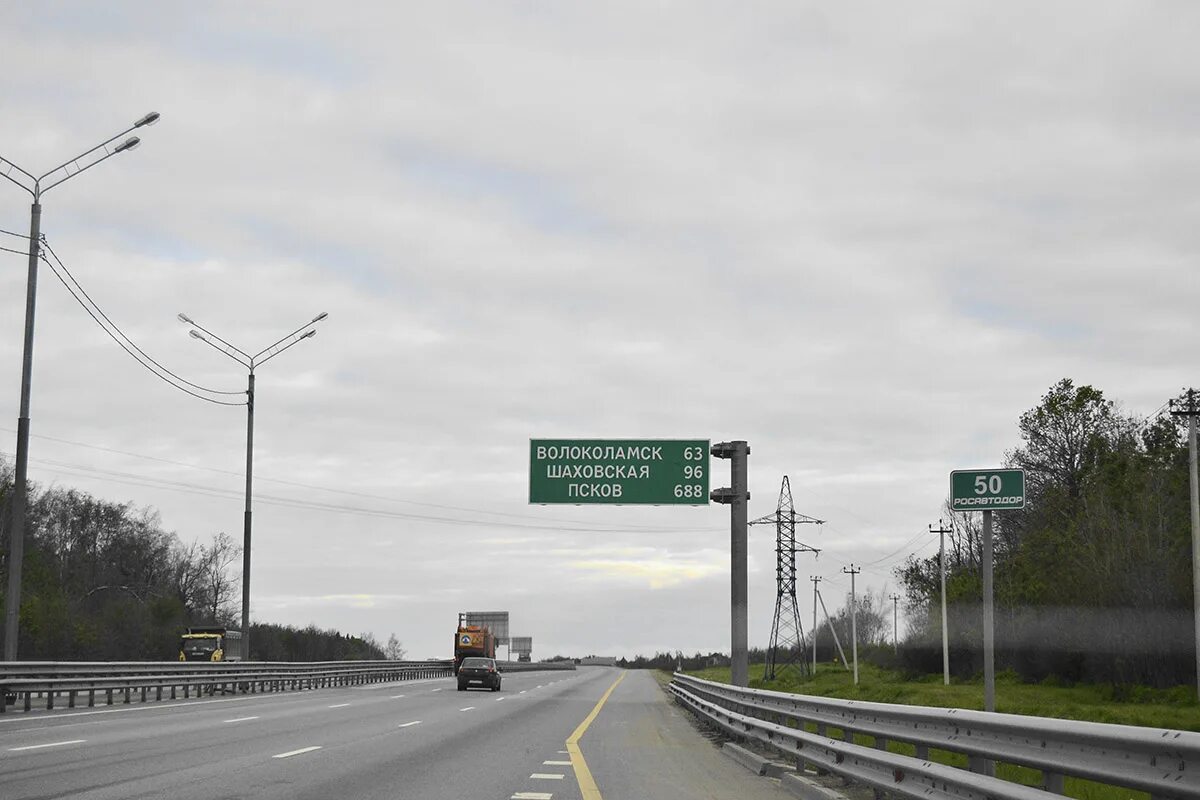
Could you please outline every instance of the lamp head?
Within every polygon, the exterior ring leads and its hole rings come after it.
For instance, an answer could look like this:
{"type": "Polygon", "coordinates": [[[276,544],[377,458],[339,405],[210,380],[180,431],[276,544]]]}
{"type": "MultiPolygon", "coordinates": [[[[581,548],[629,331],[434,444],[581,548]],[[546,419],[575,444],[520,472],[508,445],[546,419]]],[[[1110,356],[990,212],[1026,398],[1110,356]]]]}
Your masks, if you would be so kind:
{"type": "Polygon", "coordinates": [[[134,149],[140,144],[140,137],[133,136],[128,139],[116,147],[114,152],[118,153],[134,149]]]}
{"type": "Polygon", "coordinates": [[[184,313],[180,313],[176,316],[178,320],[186,324],[195,324],[191,318],[184,313]]]}
{"type": "Polygon", "coordinates": [[[143,117],[136,122],[135,121],[134,128],[153,125],[159,120],[161,115],[157,112],[149,112],[143,117]]]}
{"type": "Polygon", "coordinates": [[[205,341],[204,337],[197,331],[193,329],[189,331],[189,336],[198,340],[205,341]]]}
{"type": "Polygon", "coordinates": [[[314,323],[324,320],[328,316],[328,312],[322,312],[311,321],[314,323]]]}
{"type": "Polygon", "coordinates": [[[313,337],[316,335],[317,331],[314,329],[301,336],[301,340],[313,337]]]}

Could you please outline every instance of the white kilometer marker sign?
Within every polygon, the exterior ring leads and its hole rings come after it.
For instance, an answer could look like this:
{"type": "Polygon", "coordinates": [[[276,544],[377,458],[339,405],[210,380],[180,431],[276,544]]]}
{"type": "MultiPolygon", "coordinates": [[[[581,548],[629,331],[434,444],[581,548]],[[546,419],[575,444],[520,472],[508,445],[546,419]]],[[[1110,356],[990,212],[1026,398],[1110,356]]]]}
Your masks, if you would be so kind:
{"type": "Polygon", "coordinates": [[[321,745],[308,747],[275,755],[272,757],[278,759],[286,758],[322,749],[321,745]]]}
{"type": "Polygon", "coordinates": [[[421,721],[413,721],[406,723],[404,723],[398,726],[400,728],[405,728],[416,725],[421,724],[421,721]]]}
{"type": "Polygon", "coordinates": [[[260,718],[257,716],[249,716],[245,717],[230,719],[223,721],[226,723],[234,723],[255,720],[260,718]]]}
{"type": "Polygon", "coordinates": [[[87,740],[69,740],[59,742],[26,746],[9,748],[9,752],[15,752],[32,750],[62,746],[81,743],[87,740]]]}
{"type": "Polygon", "coordinates": [[[328,706],[328,708],[332,709],[346,707],[350,705],[350,703],[344,703],[340,704],[337,704],[328,706]]]}

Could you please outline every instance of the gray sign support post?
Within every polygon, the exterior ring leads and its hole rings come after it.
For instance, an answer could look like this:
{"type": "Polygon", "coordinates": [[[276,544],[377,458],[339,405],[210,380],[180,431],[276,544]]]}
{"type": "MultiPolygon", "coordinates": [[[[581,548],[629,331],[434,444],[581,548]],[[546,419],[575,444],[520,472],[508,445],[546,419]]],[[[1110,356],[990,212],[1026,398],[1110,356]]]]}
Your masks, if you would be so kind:
{"type": "Polygon", "coordinates": [[[995,712],[995,664],[994,641],[994,615],[992,510],[983,510],[983,573],[982,578],[983,588],[984,688],[984,711],[995,712]]]}
{"type": "Polygon", "coordinates": [[[751,451],[746,441],[719,442],[711,447],[711,455],[718,458],[728,458],[731,462],[731,487],[717,489],[711,492],[712,501],[731,505],[731,683],[742,688],[748,686],[748,508],[749,495],[747,457],[751,451]]]}

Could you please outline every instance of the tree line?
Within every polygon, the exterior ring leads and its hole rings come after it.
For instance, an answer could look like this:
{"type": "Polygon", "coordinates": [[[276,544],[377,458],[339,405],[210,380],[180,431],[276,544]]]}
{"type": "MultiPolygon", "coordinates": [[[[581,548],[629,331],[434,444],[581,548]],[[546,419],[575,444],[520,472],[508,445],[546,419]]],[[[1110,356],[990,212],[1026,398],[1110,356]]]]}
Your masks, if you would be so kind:
{"type": "MultiPolygon", "coordinates": [[[[43,489],[28,483],[26,533],[20,616],[19,654],[23,660],[174,660],[179,652],[179,636],[187,626],[220,624],[236,628],[240,609],[241,545],[220,531],[207,542],[183,543],[175,533],[165,529],[156,510],[109,501],[75,489],[54,486],[43,489]]],[[[351,636],[311,625],[303,629],[276,624],[251,624],[252,660],[295,661],[402,658],[404,653],[395,636],[383,647],[370,634],[351,636]]],[[[13,465],[0,455],[0,580],[7,586],[10,511],[14,474],[13,465]]],[[[0,618],[4,613],[4,597],[0,595],[0,618]]]]}
{"type": "MultiPolygon", "coordinates": [[[[1098,389],[1063,378],[1017,420],[1020,443],[1004,455],[1003,466],[1024,468],[1026,475],[1025,509],[993,513],[996,668],[1011,669],[1024,679],[1175,685],[1190,683],[1195,677],[1188,455],[1183,420],[1162,415],[1145,421],[1123,412],[1098,389]]],[[[945,506],[951,532],[946,541],[947,598],[952,670],[962,677],[982,670],[982,514],[952,512],[945,506]]],[[[913,671],[936,672],[941,670],[940,586],[938,555],[910,559],[895,571],[905,592],[912,628],[902,647],[902,662],[913,671]]]]}

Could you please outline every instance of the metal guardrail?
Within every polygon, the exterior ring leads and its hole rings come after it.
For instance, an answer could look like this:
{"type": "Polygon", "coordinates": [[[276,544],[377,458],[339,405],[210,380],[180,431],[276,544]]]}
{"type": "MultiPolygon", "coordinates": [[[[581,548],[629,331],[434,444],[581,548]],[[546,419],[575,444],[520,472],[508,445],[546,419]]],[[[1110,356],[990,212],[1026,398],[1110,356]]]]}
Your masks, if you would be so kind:
{"type": "Polygon", "coordinates": [[[1200,733],[962,710],[851,701],[734,687],[676,673],[669,688],[681,703],[734,736],[753,739],[815,767],[896,795],[913,799],[987,797],[997,800],[1045,800],[1047,791],[1062,794],[1067,776],[1112,786],[1149,792],[1154,800],[1200,799],[1200,733]],[[1042,772],[1041,789],[992,777],[995,762],[1021,766],[1042,772]],[[928,760],[931,748],[967,756],[968,770],[947,766],[928,760]],[[915,758],[886,751],[889,742],[905,743],[915,748],[915,758]],[[874,748],[854,743],[855,736],[871,737],[874,748]],[[826,734],[831,728],[841,731],[841,740],[826,734]]]}
{"type": "Polygon", "coordinates": [[[47,710],[53,709],[56,699],[65,696],[68,707],[75,707],[78,697],[86,695],[88,707],[96,705],[96,693],[102,692],[108,706],[113,704],[114,692],[123,695],[123,703],[130,703],[132,693],[137,692],[144,703],[152,690],[155,700],[162,700],[168,690],[170,699],[177,699],[180,692],[186,698],[204,693],[256,693],[272,691],[295,690],[449,676],[452,671],[452,661],[419,662],[375,661],[343,662],[125,662],[9,662],[0,665],[0,713],[4,713],[10,700],[30,712],[35,697],[44,697],[47,710]]]}
{"type": "MultiPolygon", "coordinates": [[[[188,698],[202,694],[251,693],[310,689],[452,676],[453,661],[412,662],[384,661],[282,662],[0,662],[0,713],[5,713],[10,701],[30,712],[35,698],[44,698],[47,710],[53,709],[57,699],[65,698],[67,707],[74,708],[82,695],[90,708],[94,706],[99,692],[107,705],[112,705],[116,694],[126,705],[137,692],[141,701],[168,699],[188,698]]],[[[575,664],[499,662],[502,672],[573,669],[575,664]]]]}

